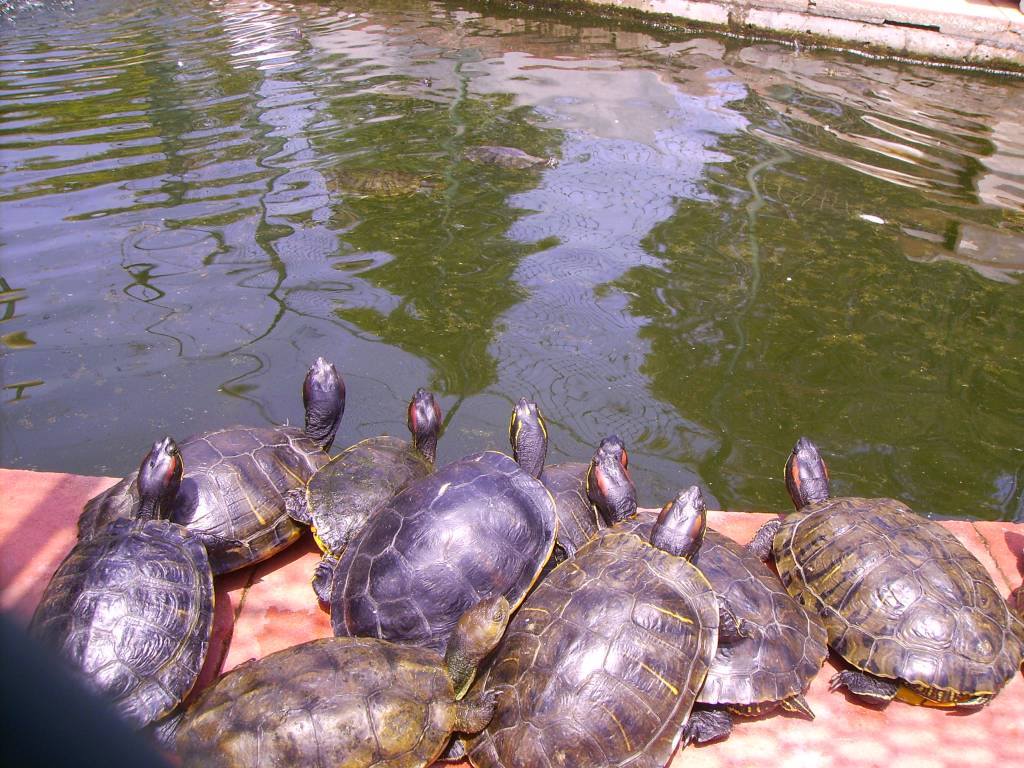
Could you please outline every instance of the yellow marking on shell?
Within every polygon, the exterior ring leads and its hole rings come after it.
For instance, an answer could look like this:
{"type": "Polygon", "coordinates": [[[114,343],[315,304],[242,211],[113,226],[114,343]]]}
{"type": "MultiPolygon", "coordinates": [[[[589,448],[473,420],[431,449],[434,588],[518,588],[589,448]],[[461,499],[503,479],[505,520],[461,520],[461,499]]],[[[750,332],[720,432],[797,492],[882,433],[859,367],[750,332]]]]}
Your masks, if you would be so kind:
{"type": "Polygon", "coordinates": [[[830,579],[843,567],[843,563],[839,562],[831,569],[829,571],[820,581],[826,581],[830,579]]]}
{"type": "Polygon", "coordinates": [[[670,683],[655,670],[642,662],[638,662],[641,667],[657,679],[671,691],[674,696],[679,696],[679,689],[670,683]]]}
{"type": "Polygon", "coordinates": [[[521,608],[521,612],[532,611],[541,612],[547,614],[551,613],[546,609],[541,607],[525,606],[521,608]]]}
{"type": "Polygon", "coordinates": [[[284,462],[276,455],[272,453],[273,460],[281,469],[295,481],[299,487],[306,485],[306,481],[302,477],[297,474],[284,462]]]}
{"type": "Polygon", "coordinates": [[[256,518],[260,525],[266,525],[267,521],[259,512],[256,505],[255,505],[247,492],[243,483],[239,482],[238,487],[249,506],[252,513],[256,518]]]}
{"type": "Polygon", "coordinates": [[[633,748],[626,729],[624,728],[622,724],[616,716],[615,713],[606,707],[602,706],[602,708],[619,728],[626,746],[626,751],[632,751],[633,748]]]}
{"type": "Polygon", "coordinates": [[[649,606],[661,613],[672,617],[686,624],[693,624],[693,620],[656,605],[652,604],[649,606]]]}
{"type": "Polygon", "coordinates": [[[939,701],[928,698],[906,685],[900,685],[894,698],[901,701],[912,705],[946,709],[964,706],[975,706],[982,703],[992,696],[990,694],[980,694],[968,697],[966,696],[946,701],[939,701]]]}

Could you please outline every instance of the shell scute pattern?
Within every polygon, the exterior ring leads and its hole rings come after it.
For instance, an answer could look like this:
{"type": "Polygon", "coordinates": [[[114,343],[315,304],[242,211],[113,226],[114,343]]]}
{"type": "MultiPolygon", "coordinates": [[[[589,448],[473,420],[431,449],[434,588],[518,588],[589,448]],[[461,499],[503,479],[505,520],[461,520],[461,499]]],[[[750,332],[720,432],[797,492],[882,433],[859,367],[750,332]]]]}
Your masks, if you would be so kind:
{"type": "Polygon", "coordinates": [[[116,520],[90,541],[79,543],[57,569],[33,618],[30,632],[44,642],[55,644],[89,686],[111,701],[129,722],[141,727],[169,712],[193,686],[206,654],[212,628],[214,594],[212,576],[204,546],[184,529],[158,521],[116,520]]]}
{"type": "Polygon", "coordinates": [[[185,765],[227,768],[258,764],[307,765],[317,768],[356,765],[396,768],[428,765],[440,752],[455,722],[454,691],[437,655],[421,649],[356,638],[325,638],[280,651],[231,671],[191,707],[176,740],[185,765]]]}
{"type": "Polygon", "coordinates": [[[412,480],[429,474],[433,466],[407,441],[393,436],[381,436],[364,440],[348,448],[333,458],[312,477],[307,490],[307,502],[318,537],[329,552],[340,553],[344,548],[353,534],[402,487],[412,480]]]}
{"type": "Polygon", "coordinates": [[[554,498],[559,519],[558,544],[564,551],[566,556],[570,557],[598,531],[602,526],[595,509],[586,497],[585,481],[589,465],[581,463],[564,463],[544,468],[540,478],[541,482],[548,488],[554,498]]]}
{"type": "Polygon", "coordinates": [[[877,676],[905,680],[911,685],[962,695],[992,695],[1012,676],[1020,658],[1020,644],[1006,620],[1007,610],[982,566],[950,532],[919,517],[896,500],[847,497],[815,503],[786,518],[773,544],[779,569],[789,590],[823,617],[834,649],[854,666],[877,676]]]}
{"type": "Polygon", "coordinates": [[[717,645],[718,605],[708,582],[686,561],[656,549],[632,534],[606,533],[581,548],[574,559],[563,562],[540,583],[513,618],[488,670],[478,677],[473,690],[498,690],[498,707],[488,729],[467,743],[470,760],[479,768],[538,766],[664,764],[670,757],[717,645]]]}
{"type": "MultiPolygon", "coordinates": [[[[726,600],[738,619],[744,620],[751,634],[727,646],[720,645],[696,702],[704,704],[728,704],[750,706],[780,701],[801,694],[820,669],[827,656],[827,631],[814,610],[793,599],[778,578],[752,553],[723,534],[708,528],[695,563],[719,594],[726,600]]],[[[649,538],[654,519],[643,516],[618,525],[617,529],[636,532],[642,538],[649,538]]]]}
{"type": "Polygon", "coordinates": [[[370,635],[443,650],[457,618],[475,602],[502,593],[517,606],[552,552],[556,524],[553,499],[539,482],[525,474],[511,458],[497,452],[484,452],[456,462],[410,485],[392,499],[351,541],[337,568],[331,600],[332,624],[336,635],[370,635]]]}
{"type": "MultiPolygon", "coordinates": [[[[235,426],[191,437],[179,444],[185,469],[180,488],[171,508],[171,520],[194,531],[243,542],[242,548],[211,552],[210,559],[215,574],[224,573],[268,557],[298,539],[301,529],[286,514],[283,494],[292,488],[303,487],[316,470],[330,459],[301,429],[291,427],[255,427],[235,426]]],[[[139,504],[136,482],[137,472],[133,472],[108,490],[88,502],[79,521],[79,539],[89,539],[114,519],[128,519],[139,504]]]]}

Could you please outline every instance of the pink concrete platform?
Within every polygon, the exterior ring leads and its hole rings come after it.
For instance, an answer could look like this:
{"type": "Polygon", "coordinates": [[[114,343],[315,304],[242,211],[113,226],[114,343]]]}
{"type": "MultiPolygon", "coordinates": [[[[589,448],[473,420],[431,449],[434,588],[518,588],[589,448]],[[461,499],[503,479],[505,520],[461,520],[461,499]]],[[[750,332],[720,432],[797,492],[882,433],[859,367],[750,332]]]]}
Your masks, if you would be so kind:
{"type": "MultiPolygon", "coordinates": [[[[818,717],[812,722],[786,715],[740,722],[726,741],[677,753],[670,765],[700,768],[810,768],[845,765],[866,768],[1024,767],[1024,677],[1017,675],[987,707],[965,714],[894,703],[879,711],[828,692],[828,680],[837,667],[830,661],[814,681],[806,698],[818,717]]],[[[249,658],[257,658],[297,643],[331,634],[329,615],[319,607],[308,583],[319,554],[308,536],[292,548],[267,562],[227,576],[218,583],[214,639],[200,686],[249,658]]],[[[85,501],[113,483],[114,479],[0,469],[0,496],[3,500],[3,514],[0,518],[0,607],[26,626],[52,572],[74,543],[76,520],[85,501]]],[[[1024,524],[952,522],[944,524],[983,562],[1005,597],[1020,586],[1024,572],[1024,524]]],[[[741,542],[746,542],[769,515],[714,511],[710,525],[741,542]]]]}

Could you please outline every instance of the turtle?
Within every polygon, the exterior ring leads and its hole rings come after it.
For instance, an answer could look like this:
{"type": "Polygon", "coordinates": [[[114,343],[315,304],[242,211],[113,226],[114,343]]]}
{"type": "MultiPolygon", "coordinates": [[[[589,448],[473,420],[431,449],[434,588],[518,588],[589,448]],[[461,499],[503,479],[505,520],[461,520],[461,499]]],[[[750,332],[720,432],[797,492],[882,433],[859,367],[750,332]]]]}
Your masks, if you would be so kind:
{"type": "MultiPolygon", "coordinates": [[[[179,492],[173,503],[170,519],[191,529],[206,544],[214,574],[226,573],[263,560],[295,542],[303,531],[286,513],[284,495],[289,489],[303,487],[316,470],[325,465],[345,408],[345,384],[334,366],[320,357],[311,366],[304,381],[303,394],[306,415],[304,429],[288,426],[264,427],[232,426],[191,436],[179,444],[186,469],[179,492]]],[[[77,525],[80,541],[95,535],[112,519],[127,517],[138,502],[134,473],[87,502],[77,525]]]]}
{"type": "Polygon", "coordinates": [[[764,560],[773,556],[784,586],[798,601],[823,619],[831,648],[852,667],[835,674],[829,686],[834,691],[844,688],[854,697],[883,706],[894,699],[932,707],[977,707],[985,704],[1014,676],[1024,654],[1024,636],[985,568],[951,533],[935,522],[919,516],[900,501],[887,498],[831,497],[827,467],[814,443],[801,436],[786,462],[785,479],[796,512],[765,524],[755,536],[751,549],[764,560]]]}
{"type": "Polygon", "coordinates": [[[501,146],[484,145],[469,148],[464,152],[464,156],[467,160],[510,170],[520,170],[535,167],[554,167],[559,163],[556,157],[545,158],[532,155],[516,148],[501,146]]]}
{"type": "Polygon", "coordinates": [[[286,509],[291,518],[310,527],[323,556],[314,573],[312,586],[320,601],[329,602],[335,566],[341,553],[354,533],[385,503],[409,481],[425,476],[433,470],[438,436],[443,414],[432,392],[418,388],[409,404],[407,421],[413,442],[390,436],[371,437],[355,444],[334,457],[315,473],[304,488],[291,489],[285,496],[286,509]]]}
{"type": "Polygon", "coordinates": [[[479,602],[464,613],[454,627],[444,653],[373,638],[328,637],[306,642],[238,666],[205,691],[186,712],[174,736],[174,747],[186,768],[239,768],[258,765],[299,765],[313,768],[416,768],[430,765],[439,756],[452,732],[474,733],[486,725],[496,705],[492,694],[464,697],[480,660],[495,646],[507,624],[510,607],[504,597],[496,596],[479,602]]]}
{"type": "Polygon", "coordinates": [[[497,649],[471,689],[472,694],[497,693],[497,707],[491,722],[481,733],[465,740],[465,751],[474,768],[562,766],[662,768],[670,759],[718,646],[724,609],[704,575],[690,563],[704,533],[706,514],[696,487],[683,492],[663,509],[648,541],[634,533],[612,529],[604,530],[542,580],[516,613],[497,649]]]}
{"type": "Polygon", "coordinates": [[[503,594],[514,609],[523,599],[553,551],[557,522],[554,500],[537,478],[543,465],[543,435],[525,433],[545,430],[543,421],[522,425],[515,410],[510,429],[521,432],[519,462],[497,451],[484,451],[459,459],[408,485],[379,510],[350,541],[336,568],[330,603],[332,628],[336,636],[372,636],[441,651],[459,615],[477,601],[503,594]]]}
{"type": "MultiPolygon", "coordinates": [[[[740,627],[747,630],[730,642],[720,642],[690,718],[683,730],[683,744],[705,743],[729,736],[734,716],[759,716],[780,708],[813,720],[814,715],[803,695],[828,656],[826,631],[817,614],[810,612],[788,594],[775,574],[750,549],[709,528],[694,563],[706,577],[719,597],[727,600],[740,627]]],[[[641,510],[636,517],[616,525],[615,530],[635,532],[643,538],[648,537],[655,521],[654,510],[641,510]]]]}
{"type": "Polygon", "coordinates": [[[426,175],[391,169],[356,168],[336,169],[327,176],[327,188],[333,192],[340,192],[356,196],[374,198],[393,198],[410,196],[420,191],[434,188],[437,184],[426,175]]]}
{"type": "Polygon", "coordinates": [[[137,478],[139,503],[129,519],[117,518],[88,540],[78,542],[57,569],[46,588],[29,626],[30,636],[56,649],[78,679],[112,704],[126,722],[140,729],[170,713],[192,689],[203,665],[210,642],[214,610],[213,574],[203,543],[186,528],[166,519],[182,478],[182,457],[175,442],[169,437],[155,443],[140,466],[137,478]]]}

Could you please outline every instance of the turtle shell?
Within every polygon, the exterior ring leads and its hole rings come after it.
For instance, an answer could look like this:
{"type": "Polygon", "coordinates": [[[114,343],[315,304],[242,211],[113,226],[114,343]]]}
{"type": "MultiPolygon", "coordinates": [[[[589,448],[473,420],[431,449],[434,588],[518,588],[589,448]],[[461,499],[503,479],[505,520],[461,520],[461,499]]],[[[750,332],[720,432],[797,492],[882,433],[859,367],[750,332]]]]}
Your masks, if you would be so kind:
{"type": "Polygon", "coordinates": [[[1008,610],[986,569],[951,533],[938,524],[917,515],[896,500],[847,497],[815,502],[788,516],[772,541],[779,574],[789,593],[824,620],[831,646],[854,667],[879,677],[898,679],[918,690],[926,689],[936,701],[959,701],[994,695],[1015,673],[1022,656],[1022,641],[1014,634],[1008,610]]]}
{"type": "Polygon", "coordinates": [[[718,603],[710,584],[688,561],[657,549],[634,534],[609,531],[582,547],[573,558],[562,563],[535,589],[514,616],[488,668],[478,677],[473,689],[497,692],[497,709],[487,729],[467,742],[467,754],[476,768],[512,768],[516,766],[663,766],[669,761],[718,645],[718,603]]]}
{"type": "Polygon", "coordinates": [[[521,470],[513,458],[489,450],[458,460],[407,486],[369,520],[351,540],[336,569],[331,598],[331,619],[335,635],[378,637],[444,651],[454,625],[466,609],[483,599],[503,594],[513,608],[520,603],[552,553],[557,525],[553,499],[541,483],[521,470]]]}
{"type": "Polygon", "coordinates": [[[371,516],[409,482],[428,475],[434,467],[410,442],[396,437],[380,436],[361,441],[334,457],[313,476],[306,489],[306,500],[314,536],[323,552],[338,554],[344,549],[352,535],[362,527],[371,516]]]}
{"type": "Polygon", "coordinates": [[[436,653],[420,648],[397,645],[375,639],[331,637],[303,643],[237,667],[204,692],[188,710],[176,735],[176,750],[186,767],[218,768],[281,765],[329,768],[424,766],[433,762],[444,748],[457,720],[453,686],[436,653]]]}
{"type": "MultiPolygon", "coordinates": [[[[756,711],[763,706],[803,694],[824,663],[828,653],[826,631],[817,614],[806,609],[788,594],[777,576],[754,554],[728,537],[711,529],[707,529],[695,563],[711,584],[716,594],[726,600],[738,620],[744,621],[751,634],[727,646],[719,646],[697,700],[702,705],[736,705],[756,711]]],[[[655,517],[645,516],[616,525],[615,529],[633,532],[648,541],[655,517]]]]}
{"type": "MultiPolygon", "coordinates": [[[[172,506],[171,520],[199,533],[242,542],[242,547],[208,548],[214,574],[226,573],[267,558],[296,541],[303,529],[287,515],[283,494],[293,488],[302,488],[317,470],[330,459],[301,429],[290,427],[257,427],[235,426],[190,437],[179,445],[185,469],[179,492],[172,506]]],[[[87,502],[78,525],[80,539],[88,539],[113,519],[128,518],[138,506],[137,472],[133,472],[111,488],[87,502]]]]}
{"type": "Polygon", "coordinates": [[[193,686],[204,662],[211,637],[214,602],[212,573],[204,546],[186,528],[160,520],[115,520],[89,541],[78,543],[59,566],[46,589],[31,621],[29,634],[56,649],[85,684],[113,704],[126,721],[140,728],[164,716],[180,703],[193,686]]]}
{"type": "Polygon", "coordinates": [[[564,463],[545,467],[539,479],[550,492],[555,502],[558,521],[557,544],[565,557],[572,557],[579,548],[594,537],[602,526],[597,513],[587,497],[586,482],[589,465],[582,463],[564,463]]]}

